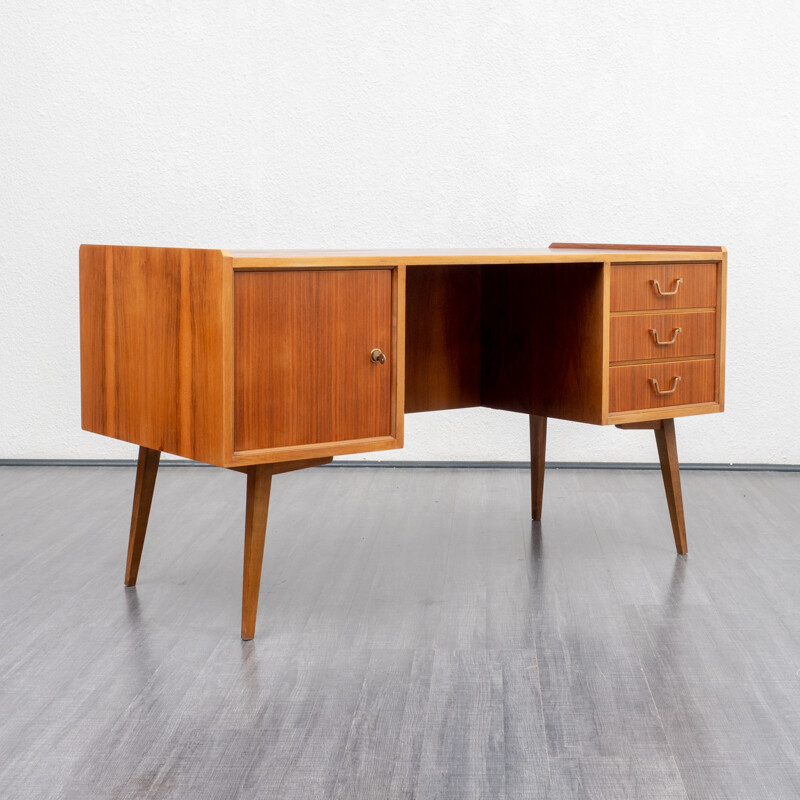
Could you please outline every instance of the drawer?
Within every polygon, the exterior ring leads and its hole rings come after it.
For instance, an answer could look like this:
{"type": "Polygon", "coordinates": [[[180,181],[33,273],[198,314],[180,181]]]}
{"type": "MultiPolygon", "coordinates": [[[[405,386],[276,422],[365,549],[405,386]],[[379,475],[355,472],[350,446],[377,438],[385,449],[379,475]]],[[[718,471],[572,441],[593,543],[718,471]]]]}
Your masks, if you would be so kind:
{"type": "Polygon", "coordinates": [[[641,314],[612,317],[610,321],[610,362],[620,361],[715,355],[716,337],[716,312],[689,312],[665,314],[641,314]]]}
{"type": "Polygon", "coordinates": [[[715,386],[716,360],[709,359],[666,362],[638,365],[610,367],[609,394],[609,412],[613,413],[703,403],[715,402],[715,386]]]}
{"type": "Polygon", "coordinates": [[[611,311],[657,310],[679,308],[711,308],[717,306],[717,262],[702,263],[642,264],[617,264],[612,266],[611,277],[611,311]]]}

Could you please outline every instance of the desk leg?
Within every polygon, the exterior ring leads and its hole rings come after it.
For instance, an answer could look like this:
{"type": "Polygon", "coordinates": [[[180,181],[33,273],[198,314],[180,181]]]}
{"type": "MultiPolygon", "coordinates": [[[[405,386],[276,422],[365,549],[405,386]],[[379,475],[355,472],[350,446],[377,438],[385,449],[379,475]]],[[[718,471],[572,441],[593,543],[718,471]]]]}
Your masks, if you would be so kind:
{"type": "Polygon", "coordinates": [[[332,457],[320,458],[229,468],[247,474],[247,485],[243,578],[241,637],[245,642],[254,639],[256,623],[271,485],[273,475],[326,464],[332,462],[332,457]]]}
{"type": "Polygon", "coordinates": [[[674,419],[669,418],[660,420],[637,423],[617,424],[618,428],[626,430],[639,430],[650,429],[654,430],[662,474],[677,553],[685,556],[688,552],[682,496],[674,419]]]}
{"type": "Polygon", "coordinates": [[[256,465],[247,469],[247,488],[243,581],[241,639],[248,641],[254,638],[260,586],[272,473],[271,465],[256,465]]]}
{"type": "Polygon", "coordinates": [[[136,585],[141,556],[143,548],[158,468],[160,457],[160,451],[141,446],[139,450],[127,559],[125,575],[125,585],[131,587],[136,585]]]}
{"type": "Polygon", "coordinates": [[[679,468],[674,419],[663,419],[660,426],[654,430],[659,456],[661,469],[669,510],[677,552],[684,555],[688,552],[679,468]]]}
{"type": "Polygon", "coordinates": [[[531,480],[531,512],[533,521],[540,521],[542,514],[544,475],[545,471],[546,430],[547,422],[547,417],[530,414],[531,480]]]}

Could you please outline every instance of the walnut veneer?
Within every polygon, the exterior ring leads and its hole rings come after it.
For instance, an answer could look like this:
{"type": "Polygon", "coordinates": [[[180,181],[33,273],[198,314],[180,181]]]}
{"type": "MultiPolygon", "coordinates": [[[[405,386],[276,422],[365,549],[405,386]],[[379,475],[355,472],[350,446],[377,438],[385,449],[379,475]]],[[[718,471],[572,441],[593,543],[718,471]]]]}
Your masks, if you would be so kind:
{"type": "Polygon", "coordinates": [[[327,462],[335,455],[402,448],[404,413],[484,405],[530,415],[532,466],[532,518],[541,517],[547,417],[655,430],[677,550],[687,552],[673,417],[723,410],[726,252],[725,248],[562,244],[543,250],[401,251],[238,251],[83,245],[80,256],[82,422],[85,429],[140,445],[125,584],[135,585],[161,451],[248,473],[242,637],[253,638],[271,478],[275,474],[327,462]]]}

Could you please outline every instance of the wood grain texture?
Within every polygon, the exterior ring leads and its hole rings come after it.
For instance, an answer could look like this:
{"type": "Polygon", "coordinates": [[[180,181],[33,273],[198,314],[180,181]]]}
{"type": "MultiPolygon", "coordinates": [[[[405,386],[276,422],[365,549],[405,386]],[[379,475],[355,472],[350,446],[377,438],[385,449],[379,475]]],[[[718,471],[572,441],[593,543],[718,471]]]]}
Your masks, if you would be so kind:
{"type": "Polygon", "coordinates": [[[158,450],[221,465],[223,461],[223,324],[219,295],[222,278],[222,259],[219,251],[181,249],[82,245],[80,252],[80,287],[82,428],[158,450]]]}
{"type": "Polygon", "coordinates": [[[604,251],[613,250],[631,250],[685,252],[723,252],[722,246],[698,246],[678,245],[614,244],[580,243],[552,243],[548,246],[552,249],[583,249],[604,251]]]}
{"type": "Polygon", "coordinates": [[[602,272],[602,338],[601,353],[602,367],[601,390],[601,424],[607,424],[609,401],[610,378],[609,373],[611,338],[611,324],[610,304],[612,264],[608,261],[603,263],[602,272]]]}
{"type": "Polygon", "coordinates": [[[234,281],[236,423],[235,427],[235,451],[245,451],[391,436],[391,391],[394,354],[392,344],[392,271],[386,270],[237,271],[234,281]],[[384,364],[371,363],[370,354],[374,347],[381,349],[387,358],[384,364]]]}
{"type": "Polygon", "coordinates": [[[146,534],[160,457],[160,451],[140,446],[138,457],[129,540],[124,582],[126,586],[132,587],[136,585],[142,552],[146,534]]]}
{"type": "Polygon", "coordinates": [[[655,430],[661,427],[662,419],[656,420],[649,420],[627,423],[617,424],[616,427],[622,430],[655,430]]]}
{"type": "Polygon", "coordinates": [[[679,555],[684,555],[688,552],[687,547],[684,513],[682,497],[674,420],[670,418],[646,421],[616,425],[622,430],[654,430],[662,477],[677,551],[679,555]]]}
{"type": "Polygon", "coordinates": [[[421,778],[418,788],[418,796],[433,798],[496,798],[504,795],[505,761],[503,754],[504,711],[502,696],[503,679],[501,665],[481,647],[457,651],[437,649],[431,683],[431,694],[420,766],[421,778]]]}
{"type": "MultiPolygon", "coordinates": [[[[614,308],[613,290],[636,294],[643,289],[618,278],[629,269],[638,283],[644,274],[668,270],[707,275],[717,262],[702,262],[689,250],[674,251],[666,265],[655,251],[573,250],[231,251],[85,246],[81,247],[81,312],[82,416],[85,429],[225,467],[300,460],[403,446],[403,400],[407,395],[409,411],[482,405],[597,423],[627,421],[631,416],[609,418],[609,308],[614,308]],[[260,393],[259,352],[252,348],[248,413],[261,420],[265,444],[241,440],[240,408],[247,393],[237,389],[235,333],[235,274],[273,273],[318,274],[352,273],[359,266],[371,272],[391,271],[389,434],[385,434],[383,385],[373,399],[381,414],[370,418],[378,435],[363,435],[358,402],[343,411],[341,387],[317,406],[325,381],[308,382],[298,370],[286,369],[283,378],[312,397],[311,410],[289,408],[290,392],[260,393]],[[284,426],[282,414],[293,414],[303,431],[284,426]],[[411,308],[408,335],[404,335],[406,294],[411,308]],[[411,350],[408,365],[403,365],[406,340],[411,350]],[[412,275],[406,291],[405,271],[412,275]]],[[[716,404],[701,403],[696,413],[721,410],[724,397],[724,315],[726,254],[723,248],[713,302],[718,306],[716,404]]],[[[681,287],[681,303],[712,302],[681,287]]],[[[296,352],[306,344],[304,331],[293,340],[296,352]]],[[[660,276],[666,289],[673,273],[660,276]]],[[[695,413],[688,405],[675,414],[695,413]]],[[[671,305],[658,297],[659,308],[671,305]]]]}
{"type": "Polygon", "coordinates": [[[719,405],[719,410],[723,412],[725,404],[726,329],[727,299],[727,252],[724,251],[719,267],[717,286],[717,313],[719,318],[718,322],[716,343],[717,363],[717,394],[716,399],[719,405]]]}
{"type": "Polygon", "coordinates": [[[540,521],[542,517],[543,495],[545,471],[546,436],[547,418],[531,414],[529,418],[531,476],[531,516],[534,521],[540,521]]]}
{"type": "Polygon", "coordinates": [[[717,262],[701,263],[631,264],[616,264],[612,265],[611,284],[611,312],[642,310],[660,310],[686,308],[714,308],[717,301],[717,262]],[[663,292],[674,292],[678,278],[682,281],[675,295],[659,296],[652,281],[657,280],[663,292]]]}
{"type": "Polygon", "coordinates": [[[552,470],[548,476],[548,517],[533,529],[527,519],[529,471],[512,469],[325,469],[287,473],[272,498],[261,594],[266,601],[254,643],[245,646],[230,632],[240,616],[241,558],[230,543],[241,539],[243,478],[228,471],[161,466],[151,526],[170,535],[149,536],[146,569],[136,589],[124,591],[109,564],[124,556],[124,540],[104,533],[126,525],[134,468],[0,467],[0,710],[0,798],[92,800],[135,797],[203,798],[309,797],[363,800],[435,797],[420,787],[442,787],[439,796],[553,800],[704,797],[785,800],[800,797],[800,727],[797,522],[800,512],[800,474],[782,472],[684,471],[683,500],[694,521],[691,558],[674,556],[660,479],[654,470],[552,470]],[[484,634],[464,650],[436,646],[479,624],[484,634]],[[492,775],[497,795],[484,791],[492,775]]]}
{"type": "Polygon", "coordinates": [[[717,336],[717,322],[715,312],[685,312],[666,314],[643,314],[612,316],[610,322],[610,362],[714,355],[717,336]],[[656,330],[660,342],[669,342],[674,338],[674,344],[657,344],[653,335],[652,330],[656,330]],[[681,333],[675,334],[677,327],[681,333]]]}
{"type": "MultiPolygon", "coordinates": [[[[222,378],[223,403],[221,423],[223,432],[223,466],[234,466],[235,458],[234,450],[235,438],[235,346],[234,295],[234,261],[223,250],[223,266],[219,300],[221,307],[223,335],[222,346],[224,368],[222,378]]],[[[295,458],[302,458],[306,454],[301,454],[295,458]]]]}
{"type": "MultiPolygon", "coordinates": [[[[645,250],[623,251],[609,248],[591,250],[579,247],[572,249],[528,248],[514,248],[347,250],[222,250],[224,256],[233,260],[236,268],[278,268],[282,269],[387,266],[394,266],[399,263],[409,266],[469,265],[482,264],[492,265],[532,263],[601,263],[610,259],[616,262],[639,262],[644,259],[663,261],[665,257],[661,250],[645,250]]],[[[669,261],[688,262],[708,259],[708,253],[702,250],[670,251],[669,261]]]]}
{"type": "Polygon", "coordinates": [[[392,348],[394,355],[394,362],[390,380],[390,428],[394,441],[394,446],[400,448],[404,446],[404,432],[406,381],[406,292],[407,270],[405,264],[398,264],[392,272],[392,348]]]}
{"type": "Polygon", "coordinates": [[[663,419],[660,426],[654,429],[662,474],[676,548],[679,555],[686,555],[688,552],[677,448],[674,419],[663,419]]]}
{"type": "Polygon", "coordinates": [[[407,267],[406,295],[405,411],[411,412],[470,407],[481,405],[481,267],[456,265],[440,266],[407,267]]]}
{"type": "Polygon", "coordinates": [[[598,424],[602,422],[603,401],[604,301],[603,264],[572,264],[555,269],[547,265],[509,265],[486,268],[484,272],[482,316],[482,404],[489,407],[598,424]]]}
{"type": "Polygon", "coordinates": [[[349,730],[341,763],[333,766],[332,772],[335,776],[334,800],[350,800],[362,798],[411,796],[416,784],[416,767],[419,763],[424,731],[424,713],[428,706],[433,658],[433,652],[401,649],[376,648],[371,652],[369,663],[349,730]]]}
{"type": "Polygon", "coordinates": [[[272,474],[270,465],[257,465],[249,468],[247,476],[247,488],[245,522],[244,556],[242,602],[241,637],[245,641],[253,639],[255,632],[267,522],[272,474]]]}
{"type": "Polygon", "coordinates": [[[234,452],[225,465],[230,468],[242,467],[262,463],[282,463],[288,461],[302,461],[348,454],[395,449],[403,446],[399,439],[392,435],[330,442],[234,452]]]}
{"type": "MultiPolygon", "coordinates": [[[[325,457],[321,458],[297,460],[298,461],[282,461],[270,464],[270,474],[275,475],[281,474],[298,470],[327,464],[332,461],[332,457],[325,457]]],[[[228,469],[246,474],[252,473],[252,466],[235,466],[228,469]]]]}
{"type": "MultiPolygon", "coordinates": [[[[606,416],[606,424],[616,425],[648,421],[657,421],[665,418],[665,410],[660,408],[617,412],[606,416]]],[[[670,418],[675,418],[708,414],[719,413],[720,409],[719,404],[715,402],[707,402],[703,403],[669,407],[667,412],[670,418]]]]}
{"type": "Polygon", "coordinates": [[[610,392],[609,409],[611,413],[645,409],[654,409],[714,402],[716,366],[713,358],[692,360],[648,363],[640,365],[612,366],[610,370],[610,392]],[[661,390],[670,390],[677,376],[681,378],[674,393],[662,395],[657,395],[649,379],[656,379],[661,390]]]}

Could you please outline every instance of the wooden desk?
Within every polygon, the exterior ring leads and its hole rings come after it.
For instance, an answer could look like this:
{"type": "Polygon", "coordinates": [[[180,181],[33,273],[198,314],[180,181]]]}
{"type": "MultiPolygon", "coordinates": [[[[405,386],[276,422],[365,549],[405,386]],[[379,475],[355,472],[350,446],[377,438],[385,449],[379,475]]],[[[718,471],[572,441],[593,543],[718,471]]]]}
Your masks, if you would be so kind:
{"type": "Polygon", "coordinates": [[[557,245],[541,250],[395,251],[229,251],[82,245],[80,253],[82,428],[140,446],[125,583],[135,585],[161,451],[247,473],[242,638],[254,635],[271,478],[274,474],[324,463],[338,455],[403,447],[403,413],[481,406],[530,414],[533,520],[541,518],[547,417],[628,428],[652,428],[655,432],[677,551],[687,553],[673,417],[723,410],[726,259],[725,249],[602,245],[557,245]]]}

